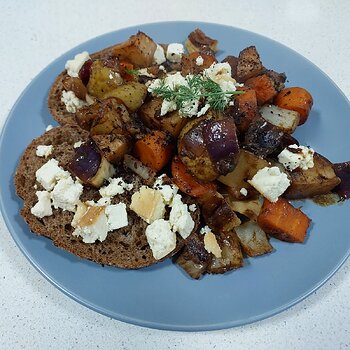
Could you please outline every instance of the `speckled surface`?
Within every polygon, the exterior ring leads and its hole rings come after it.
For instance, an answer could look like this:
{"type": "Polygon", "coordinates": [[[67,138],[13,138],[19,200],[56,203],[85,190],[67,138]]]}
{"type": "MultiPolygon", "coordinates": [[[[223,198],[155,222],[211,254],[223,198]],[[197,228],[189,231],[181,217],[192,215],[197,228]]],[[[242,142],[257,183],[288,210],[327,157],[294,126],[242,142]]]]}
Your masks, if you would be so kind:
{"type": "MultiPolygon", "coordinates": [[[[315,63],[334,80],[348,98],[350,97],[350,72],[348,64],[350,53],[349,26],[350,2],[346,1],[255,1],[220,1],[197,1],[102,1],[103,5],[95,5],[95,1],[0,1],[0,8],[0,61],[2,65],[0,91],[0,126],[4,123],[10,109],[19,95],[32,78],[61,53],[90,38],[123,27],[143,23],[170,20],[197,20],[232,25],[259,33],[281,42],[294,49],[315,63]]],[[[194,333],[157,331],[130,325],[100,315],[78,304],[57,290],[32,267],[16,246],[1,217],[0,229],[0,349],[225,349],[346,349],[350,347],[350,260],[323,287],[304,301],[274,317],[251,325],[222,331],[194,333]]]]}

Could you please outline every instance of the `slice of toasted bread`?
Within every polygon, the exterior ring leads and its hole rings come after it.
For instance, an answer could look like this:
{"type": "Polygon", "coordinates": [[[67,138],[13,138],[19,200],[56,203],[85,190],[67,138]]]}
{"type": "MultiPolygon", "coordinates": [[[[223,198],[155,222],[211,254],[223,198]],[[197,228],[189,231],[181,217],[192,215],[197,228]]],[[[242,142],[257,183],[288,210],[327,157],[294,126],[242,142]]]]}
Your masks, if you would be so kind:
{"type": "MultiPolygon", "coordinates": [[[[63,83],[64,79],[68,77],[66,70],[65,70],[59,74],[52,85],[48,95],[48,106],[49,110],[53,117],[58,123],[62,125],[69,124],[77,124],[75,117],[75,113],[71,113],[66,110],[65,104],[61,101],[62,93],[64,89],[63,83]]],[[[113,52],[114,46],[103,49],[103,50],[90,54],[91,59],[98,59],[110,56],[113,52]]]]}
{"type": "MultiPolygon", "coordinates": [[[[24,201],[21,214],[33,232],[52,239],[55,245],[68,251],[80,257],[94,261],[98,263],[131,269],[141,268],[158,262],[153,256],[145,235],[146,223],[132,211],[128,208],[128,226],[108,233],[106,240],[102,242],[97,241],[91,244],[83,243],[81,238],[72,235],[73,229],[71,223],[74,213],[55,208],[52,215],[40,219],[31,214],[31,209],[37,201],[36,190],[43,190],[40,184],[36,182],[35,172],[51,157],[59,160],[59,165],[66,169],[74,153],[74,143],[88,139],[88,133],[77,126],[71,125],[66,125],[52,129],[36,139],[28,146],[21,159],[15,175],[16,192],[24,201]],[[47,159],[36,156],[36,149],[38,145],[53,145],[53,152],[47,159]]],[[[112,203],[124,202],[129,207],[132,193],[140,188],[142,181],[137,175],[120,167],[118,176],[122,176],[127,183],[133,183],[134,187],[132,191],[114,197],[112,203]]],[[[81,201],[93,200],[97,201],[100,197],[98,190],[86,186],[81,197],[81,201]]],[[[173,255],[183,247],[184,240],[178,235],[176,249],[162,260],[173,255]]],[[[199,210],[191,214],[196,224],[196,230],[199,220],[199,210]]]]}

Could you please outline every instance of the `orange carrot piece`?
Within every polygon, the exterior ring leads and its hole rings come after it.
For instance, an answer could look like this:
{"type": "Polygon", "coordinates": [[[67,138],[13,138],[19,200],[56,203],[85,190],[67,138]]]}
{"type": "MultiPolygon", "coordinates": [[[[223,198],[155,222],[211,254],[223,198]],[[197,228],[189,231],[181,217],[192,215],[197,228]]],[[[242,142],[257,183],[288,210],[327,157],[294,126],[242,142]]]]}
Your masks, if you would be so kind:
{"type": "Polygon", "coordinates": [[[174,183],[178,186],[181,191],[193,197],[200,197],[210,192],[216,192],[216,184],[213,182],[203,183],[196,179],[193,175],[188,172],[186,167],[176,155],[173,159],[171,169],[174,183]]]}
{"type": "Polygon", "coordinates": [[[157,171],[161,170],[168,162],[172,158],[173,145],[167,134],[164,132],[159,130],[155,130],[141,139],[136,142],[133,150],[135,157],[139,159],[142,163],[157,171]]]}
{"type": "Polygon", "coordinates": [[[238,89],[244,91],[244,94],[237,95],[235,98],[235,104],[237,104],[239,112],[242,112],[244,116],[236,121],[236,126],[240,132],[245,133],[252,121],[259,117],[259,112],[258,114],[257,96],[255,90],[247,88],[240,88],[238,89]]]}
{"type": "Polygon", "coordinates": [[[244,84],[254,90],[255,90],[257,98],[258,105],[262,105],[271,101],[277,94],[277,92],[275,88],[271,79],[265,74],[259,76],[248,79],[244,84]]]}
{"type": "Polygon", "coordinates": [[[306,121],[313,104],[313,99],[311,95],[308,91],[303,88],[299,87],[289,87],[291,88],[286,88],[279,92],[275,98],[274,102],[278,107],[298,112],[300,114],[300,118],[299,125],[304,124],[306,121]]]}
{"type": "Polygon", "coordinates": [[[130,63],[125,61],[121,61],[123,62],[119,62],[120,74],[122,78],[126,81],[131,81],[135,80],[135,76],[132,74],[128,73],[128,71],[132,71],[134,68],[133,64],[130,63]]]}
{"type": "Polygon", "coordinates": [[[285,198],[279,198],[277,202],[273,203],[265,199],[257,221],[260,227],[267,233],[281,240],[296,243],[303,243],[305,239],[307,231],[311,221],[300,209],[294,208],[285,198]]]}

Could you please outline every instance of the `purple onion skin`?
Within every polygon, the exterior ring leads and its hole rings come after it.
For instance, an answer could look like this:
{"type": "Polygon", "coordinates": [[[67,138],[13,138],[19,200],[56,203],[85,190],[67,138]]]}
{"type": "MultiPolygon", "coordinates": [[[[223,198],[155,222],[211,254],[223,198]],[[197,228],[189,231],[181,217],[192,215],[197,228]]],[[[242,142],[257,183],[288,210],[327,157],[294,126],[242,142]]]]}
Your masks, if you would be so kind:
{"type": "Polygon", "coordinates": [[[334,164],[334,170],[337,176],[341,179],[341,183],[333,189],[333,192],[337,193],[341,198],[346,199],[350,198],[350,161],[348,162],[334,164]]]}
{"type": "Polygon", "coordinates": [[[197,125],[188,131],[183,137],[180,142],[179,147],[182,156],[187,156],[191,158],[200,157],[206,150],[203,138],[203,128],[207,125],[208,121],[206,120],[201,122],[197,125]]]}
{"type": "Polygon", "coordinates": [[[220,174],[227,174],[233,170],[237,162],[240,150],[236,132],[234,120],[230,118],[224,118],[224,119],[209,122],[203,129],[203,139],[210,157],[220,174]]]}
{"type": "Polygon", "coordinates": [[[79,76],[85,86],[87,86],[88,83],[90,78],[91,72],[91,68],[93,61],[90,59],[84,63],[79,72],[79,76]]]}
{"type": "Polygon", "coordinates": [[[76,148],[74,157],[71,161],[68,166],[69,170],[83,182],[87,182],[94,177],[98,170],[100,166],[101,160],[101,155],[93,141],[89,141],[76,148]]]}

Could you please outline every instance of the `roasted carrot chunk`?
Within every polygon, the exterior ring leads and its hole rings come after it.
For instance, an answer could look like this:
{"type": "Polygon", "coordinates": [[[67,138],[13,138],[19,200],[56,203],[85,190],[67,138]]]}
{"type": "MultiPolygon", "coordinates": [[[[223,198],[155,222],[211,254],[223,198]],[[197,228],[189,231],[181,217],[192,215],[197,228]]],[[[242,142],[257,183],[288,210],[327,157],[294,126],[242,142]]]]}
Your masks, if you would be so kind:
{"type": "Polygon", "coordinates": [[[285,199],[279,198],[277,202],[273,203],[265,199],[257,221],[260,227],[268,234],[273,236],[278,239],[289,242],[298,243],[303,243],[305,239],[307,231],[311,221],[300,209],[295,208],[285,199]]]}
{"type": "Polygon", "coordinates": [[[277,94],[277,92],[271,79],[268,75],[264,74],[256,77],[251,78],[246,81],[245,84],[247,86],[254,90],[255,90],[258,104],[262,105],[271,101],[277,94]]]}
{"type": "Polygon", "coordinates": [[[216,185],[214,182],[204,183],[201,182],[188,172],[186,167],[177,156],[173,158],[171,169],[174,183],[178,186],[181,191],[193,197],[200,197],[210,192],[216,192],[216,185]]]}
{"type": "Polygon", "coordinates": [[[238,118],[238,120],[235,120],[236,126],[240,132],[245,133],[253,120],[257,119],[259,117],[257,101],[257,96],[255,90],[247,88],[238,88],[244,91],[244,94],[237,95],[235,98],[235,103],[238,107],[238,111],[242,113],[243,117],[238,118]]]}
{"type": "Polygon", "coordinates": [[[155,130],[141,139],[136,142],[133,150],[135,157],[139,159],[142,163],[156,171],[160,170],[170,161],[172,154],[173,149],[173,145],[167,134],[163,131],[155,130]]]}
{"type": "Polygon", "coordinates": [[[279,92],[275,98],[274,103],[279,107],[298,112],[300,114],[300,118],[299,125],[304,124],[306,121],[313,104],[313,99],[311,95],[308,91],[303,88],[299,87],[289,87],[291,88],[286,88],[279,92]]]}

